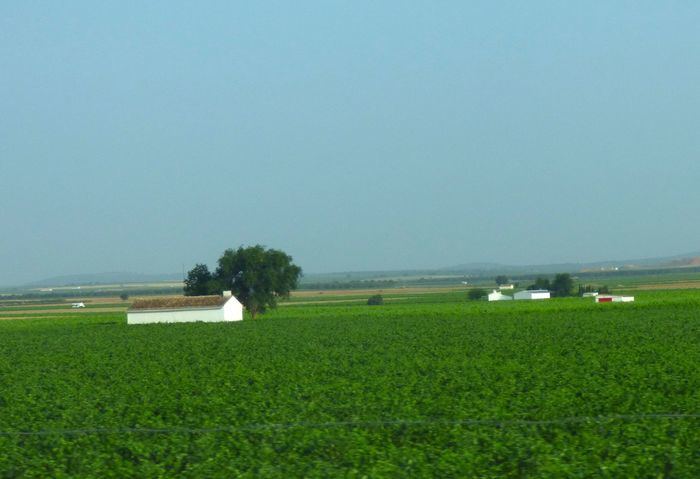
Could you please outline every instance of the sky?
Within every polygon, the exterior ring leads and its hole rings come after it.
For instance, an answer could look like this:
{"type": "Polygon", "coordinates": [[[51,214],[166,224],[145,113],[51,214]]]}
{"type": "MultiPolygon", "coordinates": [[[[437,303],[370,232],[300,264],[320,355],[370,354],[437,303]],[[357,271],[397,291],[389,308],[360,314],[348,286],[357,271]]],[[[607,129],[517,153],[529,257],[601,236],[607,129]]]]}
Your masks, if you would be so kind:
{"type": "Polygon", "coordinates": [[[257,243],[286,251],[308,273],[441,267],[470,262],[529,264],[654,257],[700,250],[700,28],[700,3],[684,2],[323,1],[169,2],[25,1],[0,4],[0,284],[17,284],[57,275],[114,271],[169,274],[204,262],[213,267],[224,249],[257,243]]]}

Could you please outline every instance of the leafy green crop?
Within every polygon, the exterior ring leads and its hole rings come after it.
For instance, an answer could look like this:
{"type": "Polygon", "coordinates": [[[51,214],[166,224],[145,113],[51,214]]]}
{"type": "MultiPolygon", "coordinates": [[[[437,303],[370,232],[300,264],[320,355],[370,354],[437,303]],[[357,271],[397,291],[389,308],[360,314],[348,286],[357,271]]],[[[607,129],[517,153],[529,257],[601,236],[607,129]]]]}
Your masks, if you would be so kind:
{"type": "Polygon", "coordinates": [[[700,418],[647,417],[642,414],[700,414],[700,294],[692,292],[641,295],[636,303],[600,305],[579,298],[537,302],[469,303],[453,295],[431,303],[419,298],[388,303],[381,309],[360,304],[292,305],[280,308],[262,319],[231,324],[194,324],[127,326],[121,313],[0,322],[0,477],[467,477],[700,477],[700,418]],[[20,430],[42,434],[21,435],[20,430]]]}

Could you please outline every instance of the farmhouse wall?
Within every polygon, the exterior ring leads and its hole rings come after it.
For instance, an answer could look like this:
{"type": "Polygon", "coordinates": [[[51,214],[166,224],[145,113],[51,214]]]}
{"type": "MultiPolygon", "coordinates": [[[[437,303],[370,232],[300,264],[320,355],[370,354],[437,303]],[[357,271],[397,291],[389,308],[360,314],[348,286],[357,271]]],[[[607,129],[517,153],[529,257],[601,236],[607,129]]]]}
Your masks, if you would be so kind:
{"type": "Polygon", "coordinates": [[[224,321],[239,321],[243,319],[243,306],[235,297],[231,297],[225,304],[223,308],[224,321]]]}
{"type": "Polygon", "coordinates": [[[215,309],[201,309],[179,310],[167,310],[151,311],[147,310],[141,311],[128,311],[127,324],[167,323],[190,322],[202,321],[203,322],[216,322],[225,321],[223,308],[215,309]]]}

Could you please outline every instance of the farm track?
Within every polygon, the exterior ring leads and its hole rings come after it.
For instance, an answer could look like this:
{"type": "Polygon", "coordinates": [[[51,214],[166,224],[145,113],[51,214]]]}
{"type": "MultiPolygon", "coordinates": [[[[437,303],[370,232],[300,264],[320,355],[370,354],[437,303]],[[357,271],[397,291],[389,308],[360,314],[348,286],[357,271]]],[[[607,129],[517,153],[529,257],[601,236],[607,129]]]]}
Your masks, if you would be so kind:
{"type": "Polygon", "coordinates": [[[26,318],[30,316],[41,315],[88,315],[97,313],[120,312],[125,312],[127,308],[125,307],[112,307],[102,308],[94,307],[92,308],[76,309],[72,308],[62,309],[22,310],[0,311],[0,319],[19,319],[26,318]]]}

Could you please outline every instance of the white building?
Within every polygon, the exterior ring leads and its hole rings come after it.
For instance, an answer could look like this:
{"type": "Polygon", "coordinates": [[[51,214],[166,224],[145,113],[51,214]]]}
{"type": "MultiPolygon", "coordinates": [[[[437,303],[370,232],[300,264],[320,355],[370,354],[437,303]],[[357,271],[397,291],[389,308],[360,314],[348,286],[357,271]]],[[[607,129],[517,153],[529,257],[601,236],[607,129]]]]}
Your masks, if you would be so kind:
{"type": "Polygon", "coordinates": [[[502,294],[500,291],[494,290],[493,289],[493,293],[488,294],[488,301],[496,301],[511,300],[514,298],[513,297],[506,295],[502,294]]]}
{"type": "Polygon", "coordinates": [[[139,299],[134,302],[127,312],[127,324],[168,323],[193,322],[210,322],[239,321],[243,319],[243,306],[229,291],[225,291],[222,296],[194,296],[139,299]]]}
{"type": "Polygon", "coordinates": [[[502,290],[512,290],[514,289],[514,285],[512,284],[502,284],[504,285],[499,285],[499,289],[502,290]]]}
{"type": "Polygon", "coordinates": [[[602,295],[598,295],[595,299],[596,303],[619,302],[634,302],[634,296],[622,296],[602,295]]]}
{"type": "Polygon", "coordinates": [[[514,300],[529,300],[546,299],[550,299],[550,292],[546,290],[526,290],[522,291],[514,293],[514,300]]]}

